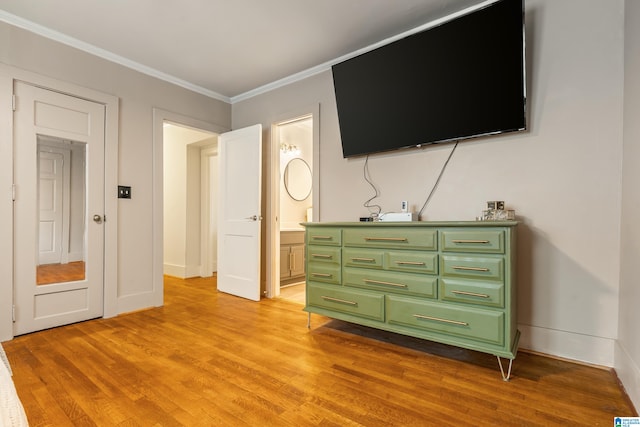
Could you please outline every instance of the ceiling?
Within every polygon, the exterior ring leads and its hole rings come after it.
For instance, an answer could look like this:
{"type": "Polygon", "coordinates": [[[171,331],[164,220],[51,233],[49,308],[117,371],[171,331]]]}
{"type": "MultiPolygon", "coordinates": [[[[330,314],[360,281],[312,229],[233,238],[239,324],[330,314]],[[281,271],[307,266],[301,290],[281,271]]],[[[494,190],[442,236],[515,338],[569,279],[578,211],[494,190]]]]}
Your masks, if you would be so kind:
{"type": "Polygon", "coordinates": [[[0,20],[79,48],[212,97],[231,102],[245,98],[283,83],[327,69],[333,63],[367,47],[463,9],[479,4],[481,0],[190,0],[182,1],[158,0],[0,0],[0,20]]]}

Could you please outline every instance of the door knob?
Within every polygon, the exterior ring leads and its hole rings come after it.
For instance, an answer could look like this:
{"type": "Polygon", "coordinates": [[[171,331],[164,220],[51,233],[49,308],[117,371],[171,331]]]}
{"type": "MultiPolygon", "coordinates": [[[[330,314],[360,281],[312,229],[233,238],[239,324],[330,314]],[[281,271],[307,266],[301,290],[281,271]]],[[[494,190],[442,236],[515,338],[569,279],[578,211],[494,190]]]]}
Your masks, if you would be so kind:
{"type": "Polygon", "coordinates": [[[103,221],[103,220],[102,216],[96,214],[96,215],[93,216],[94,223],[95,221],[97,224],[101,224],[103,221]]]}
{"type": "Polygon", "coordinates": [[[253,216],[245,218],[246,219],[254,221],[262,220],[262,216],[253,215],[253,216]]]}

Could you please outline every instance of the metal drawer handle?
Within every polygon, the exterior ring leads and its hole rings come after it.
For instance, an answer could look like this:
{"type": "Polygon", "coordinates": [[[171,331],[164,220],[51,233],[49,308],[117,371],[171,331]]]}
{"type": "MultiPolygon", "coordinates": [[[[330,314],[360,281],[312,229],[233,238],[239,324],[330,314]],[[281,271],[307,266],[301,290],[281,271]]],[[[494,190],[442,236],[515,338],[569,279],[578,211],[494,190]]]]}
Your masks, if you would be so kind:
{"type": "Polygon", "coordinates": [[[394,241],[405,242],[409,239],[405,238],[397,237],[365,237],[364,239],[367,241],[394,241]]]}
{"type": "Polygon", "coordinates": [[[412,315],[419,319],[431,320],[434,321],[462,326],[467,326],[470,325],[466,322],[457,321],[453,320],[445,319],[417,314],[412,315]]]}
{"type": "Polygon", "coordinates": [[[452,293],[458,295],[470,296],[482,298],[490,298],[490,296],[486,294],[482,294],[478,293],[463,291],[454,290],[452,293]]]}
{"type": "Polygon", "coordinates": [[[331,278],[332,276],[332,274],[322,273],[312,273],[311,275],[314,277],[318,277],[331,278]]]}
{"type": "Polygon", "coordinates": [[[349,301],[331,297],[325,296],[321,296],[323,299],[328,301],[340,303],[355,306],[357,306],[357,302],[349,301]]]}
{"type": "Polygon", "coordinates": [[[375,259],[373,258],[366,258],[358,257],[354,257],[350,260],[357,262],[375,262],[375,259]]]}
{"type": "Polygon", "coordinates": [[[310,255],[315,258],[332,259],[332,255],[321,254],[313,253],[310,255]]]}
{"type": "Polygon", "coordinates": [[[487,244],[491,242],[488,240],[472,240],[460,239],[458,240],[452,240],[453,243],[459,243],[478,244],[487,244]]]}
{"type": "Polygon", "coordinates": [[[487,272],[491,270],[488,268],[476,267],[456,266],[452,266],[453,269],[456,270],[472,271],[487,272]]]}
{"type": "Polygon", "coordinates": [[[410,265],[421,266],[425,266],[425,263],[423,262],[402,261],[401,261],[397,261],[396,264],[401,265],[410,265]]]}
{"type": "Polygon", "coordinates": [[[408,286],[404,284],[399,284],[390,282],[380,281],[368,279],[364,279],[364,282],[367,283],[372,284],[376,284],[392,286],[396,287],[407,288],[408,286]]]}
{"type": "Polygon", "coordinates": [[[312,235],[311,237],[312,239],[321,240],[331,240],[332,238],[332,236],[316,235],[312,235]]]}

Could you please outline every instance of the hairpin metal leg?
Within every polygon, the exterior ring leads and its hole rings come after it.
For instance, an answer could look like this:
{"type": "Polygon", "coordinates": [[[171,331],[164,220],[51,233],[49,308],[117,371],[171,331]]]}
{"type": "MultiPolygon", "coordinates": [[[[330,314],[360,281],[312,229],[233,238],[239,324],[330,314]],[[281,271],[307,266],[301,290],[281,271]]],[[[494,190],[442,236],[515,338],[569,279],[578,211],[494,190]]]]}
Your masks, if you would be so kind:
{"type": "Polygon", "coordinates": [[[512,367],[513,359],[509,359],[509,361],[508,370],[506,376],[505,374],[502,362],[500,357],[496,356],[498,360],[498,362],[503,380],[505,381],[509,381],[511,373],[512,367]]]}
{"type": "Polygon", "coordinates": [[[308,317],[307,328],[310,329],[310,326],[311,314],[312,313],[308,312],[308,317]]]}

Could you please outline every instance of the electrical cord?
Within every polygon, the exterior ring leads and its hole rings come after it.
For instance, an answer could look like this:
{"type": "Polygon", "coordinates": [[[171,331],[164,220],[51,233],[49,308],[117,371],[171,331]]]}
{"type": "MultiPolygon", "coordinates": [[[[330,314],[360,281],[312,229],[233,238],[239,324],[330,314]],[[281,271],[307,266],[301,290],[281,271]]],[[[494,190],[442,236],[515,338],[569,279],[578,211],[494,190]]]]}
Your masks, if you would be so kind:
{"type": "Polygon", "coordinates": [[[367,183],[372,187],[375,193],[373,197],[364,202],[363,206],[367,208],[372,216],[379,216],[381,211],[381,206],[376,204],[371,205],[370,202],[378,197],[379,197],[379,191],[375,185],[372,181],[370,177],[370,173],[368,167],[369,155],[367,155],[365,161],[363,172],[364,178],[367,183]],[[372,208],[377,208],[377,212],[372,212],[372,208]]]}
{"type": "Polygon", "coordinates": [[[435,183],[432,188],[425,202],[420,210],[418,214],[418,220],[420,221],[422,217],[423,212],[433,195],[443,175],[446,168],[456,149],[458,145],[459,141],[456,142],[444,164],[443,165],[435,183]]]}

